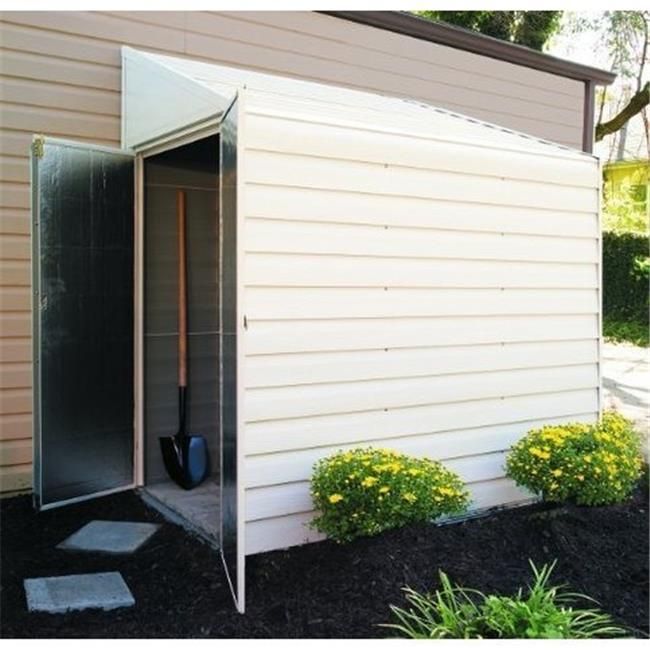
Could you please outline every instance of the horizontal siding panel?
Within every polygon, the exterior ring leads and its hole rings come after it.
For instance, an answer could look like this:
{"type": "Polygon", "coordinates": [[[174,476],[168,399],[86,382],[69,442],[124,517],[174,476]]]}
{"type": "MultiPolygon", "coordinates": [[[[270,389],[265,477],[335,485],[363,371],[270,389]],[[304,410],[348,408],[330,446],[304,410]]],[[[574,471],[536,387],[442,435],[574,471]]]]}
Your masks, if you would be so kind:
{"type": "Polygon", "coordinates": [[[313,518],[313,513],[301,513],[294,515],[262,520],[247,523],[245,529],[245,555],[251,555],[268,551],[319,541],[325,539],[323,535],[311,529],[308,524],[313,518]]]}
{"type": "MultiPolygon", "coordinates": [[[[475,73],[471,69],[449,68],[445,66],[446,59],[406,59],[400,56],[401,52],[390,53],[358,47],[359,43],[347,43],[337,40],[322,39],[322,35],[309,35],[240,20],[235,21],[223,15],[208,15],[197,12],[189,12],[187,30],[209,37],[198,50],[212,55],[219,42],[228,41],[236,34],[238,42],[258,43],[266,48],[308,56],[307,62],[298,61],[286,67],[286,73],[312,74],[327,82],[351,84],[346,76],[340,76],[342,69],[348,69],[352,60],[358,83],[359,75],[370,89],[375,85],[372,80],[378,80],[379,88],[394,87],[396,92],[404,91],[407,83],[409,95],[449,97],[470,90],[481,95],[490,105],[494,105],[494,98],[511,97],[530,103],[543,103],[557,110],[564,110],[568,119],[576,112],[577,103],[575,97],[553,94],[550,90],[513,83],[511,79],[487,78],[475,73]],[[323,67],[314,66],[314,59],[323,60],[323,67]],[[217,41],[213,46],[209,40],[217,41]]],[[[258,56],[251,59],[251,64],[268,65],[267,58],[258,56]]],[[[232,57],[226,49],[220,57],[232,57]]],[[[276,59],[272,59],[273,68],[278,68],[276,59]]],[[[190,49],[194,42],[190,39],[187,44],[190,49]]],[[[468,106],[475,105],[476,101],[469,101],[468,106]]]]}
{"type": "MultiPolygon", "coordinates": [[[[0,302],[3,310],[12,311],[23,311],[31,309],[31,290],[27,287],[3,287],[0,290],[0,302]]],[[[2,241],[0,238],[0,244],[2,241]]]]}
{"type": "Polygon", "coordinates": [[[121,72],[119,67],[105,66],[86,62],[80,52],[79,60],[63,59],[53,56],[3,50],[0,71],[3,75],[25,79],[72,85],[107,90],[119,91],[121,87],[121,72]]]}
{"type": "Polygon", "coordinates": [[[31,286],[31,263],[28,258],[23,260],[0,260],[0,286],[23,286],[27,287],[31,286]]]}
{"type": "Polygon", "coordinates": [[[597,238],[568,238],[496,233],[470,233],[441,230],[437,231],[411,228],[389,227],[278,221],[250,218],[245,223],[244,244],[248,252],[260,252],[364,256],[475,259],[568,262],[596,262],[598,258],[597,238]]]}
{"type": "Polygon", "coordinates": [[[31,260],[31,237],[28,235],[2,235],[0,238],[0,259],[7,260],[31,260]]]}
{"type": "MultiPolygon", "coordinates": [[[[301,20],[301,26],[290,30],[283,17],[276,27],[257,22],[258,14],[249,14],[254,22],[249,22],[247,14],[240,14],[236,22],[224,15],[207,15],[191,12],[188,16],[188,29],[227,38],[236,32],[241,40],[257,41],[279,49],[289,49],[339,63],[355,62],[358,67],[390,72],[425,83],[435,82],[449,86],[448,92],[440,92],[442,96],[453,95],[456,85],[497,96],[511,96],[537,103],[547,104],[576,110],[578,91],[568,95],[551,92],[552,86],[543,87],[515,82],[511,76],[489,76],[476,72],[473,66],[463,67],[449,63],[457,51],[412,39],[408,39],[409,47],[389,47],[384,43],[380,49],[364,47],[367,38],[344,38],[350,24],[338,21],[332,30],[331,38],[325,38],[323,33],[313,30],[309,33],[302,31],[312,23],[323,24],[320,18],[304,15],[301,20]],[[407,55],[413,45],[424,45],[428,54],[420,58],[407,55]]],[[[522,81],[527,82],[525,75],[520,75],[522,81]]]]}
{"type": "Polygon", "coordinates": [[[31,489],[32,485],[32,468],[31,464],[22,464],[13,466],[0,468],[0,492],[26,491],[31,489]]]}
{"type": "Polygon", "coordinates": [[[469,52],[376,28],[341,20],[330,16],[294,11],[279,12],[267,11],[265,12],[220,12],[218,13],[245,21],[275,26],[284,29],[331,40],[355,43],[372,53],[379,52],[387,52],[391,55],[417,61],[431,61],[435,65],[446,66],[453,70],[471,70],[484,77],[501,79],[527,86],[556,89],[556,92],[582,99],[583,85],[578,81],[531,69],[507,62],[493,59],[469,52]]]}
{"type": "Polygon", "coordinates": [[[303,352],[332,351],[481,344],[508,342],[597,339],[598,335],[598,325],[596,315],[577,315],[573,316],[484,316],[479,320],[472,317],[465,317],[374,320],[370,322],[363,319],[319,322],[315,321],[300,322],[300,327],[291,328],[284,322],[266,321],[249,323],[245,344],[246,353],[252,355],[303,352]]]}
{"type": "Polygon", "coordinates": [[[248,253],[244,260],[244,284],[249,287],[416,287],[463,288],[494,287],[519,288],[576,288],[593,289],[598,287],[598,265],[594,262],[579,264],[547,263],[489,260],[485,261],[449,259],[384,258],[262,253],[248,253]]]}
{"type": "Polygon", "coordinates": [[[535,395],[527,395],[449,404],[441,404],[355,413],[339,414],[253,423],[247,423],[245,439],[247,455],[271,453],[300,449],[362,443],[410,436],[427,435],[442,431],[466,429],[493,425],[559,417],[579,413],[593,413],[598,411],[597,375],[593,376],[594,388],[535,395]]]}
{"type": "Polygon", "coordinates": [[[443,133],[439,139],[407,136],[373,131],[371,124],[346,127],[329,124],[322,120],[304,121],[298,118],[248,113],[246,125],[246,145],[248,149],[276,152],[293,155],[305,155],[350,161],[362,161],[377,164],[386,164],[430,170],[493,177],[504,176],[515,179],[591,188],[598,187],[598,166],[595,160],[587,157],[561,160],[523,151],[500,151],[497,146],[477,146],[473,143],[445,142],[443,133]]]}
{"type": "Polygon", "coordinates": [[[2,333],[3,337],[21,337],[31,335],[31,312],[4,312],[3,315],[2,333]]]}
{"type": "Polygon", "coordinates": [[[30,210],[20,209],[14,209],[2,208],[0,211],[0,235],[25,235],[30,236],[31,222],[30,210]]]}
{"type": "Polygon", "coordinates": [[[456,201],[438,201],[434,199],[354,193],[344,193],[295,187],[249,184],[246,188],[246,215],[250,217],[263,217],[296,221],[319,221],[326,222],[426,228],[549,235],[568,237],[595,237],[598,233],[597,214],[575,213],[563,211],[555,211],[467,202],[468,196],[460,196],[456,201]]]}
{"type": "Polygon", "coordinates": [[[46,134],[53,133],[59,134],[64,133],[71,137],[79,136],[94,137],[106,140],[120,137],[120,121],[119,116],[112,116],[96,115],[82,112],[60,111],[55,109],[4,103],[1,107],[3,115],[3,123],[7,128],[22,129],[46,134]]]}
{"type": "MultiPolygon", "coordinates": [[[[53,21],[44,22],[40,13],[41,19],[37,18],[34,22],[37,26],[28,26],[6,22],[2,22],[2,46],[10,50],[102,64],[106,66],[120,66],[120,61],[119,49],[114,44],[91,38],[84,37],[82,32],[73,36],[53,30],[60,23],[58,15],[53,21]]],[[[25,14],[2,14],[2,21],[23,21],[25,14]]],[[[73,13],[68,11],[68,16],[72,17],[73,13]]],[[[40,16],[37,12],[33,16],[40,16]]]]}
{"type": "MultiPolygon", "coordinates": [[[[310,481],[302,481],[246,490],[246,513],[247,521],[253,521],[303,512],[309,512],[314,508],[310,493],[310,481]]],[[[457,473],[466,484],[490,481],[504,477],[504,470],[505,454],[501,452],[488,454],[445,461],[445,466],[457,473]]],[[[483,497],[479,502],[485,501],[483,497]]]]}
{"type": "MultiPolygon", "coordinates": [[[[33,133],[25,131],[10,131],[3,128],[0,132],[0,148],[6,155],[21,156],[29,156],[33,133]]],[[[28,182],[30,177],[26,177],[23,182],[28,182]]]]}
{"type": "MultiPolygon", "coordinates": [[[[30,445],[30,455],[31,453],[32,421],[32,417],[31,413],[20,413],[22,414],[0,415],[0,440],[4,441],[29,439],[30,445]]],[[[31,462],[31,457],[23,462],[31,462]]]]}
{"type": "MultiPolygon", "coordinates": [[[[4,181],[24,183],[29,180],[29,158],[13,157],[4,155],[0,157],[0,180],[4,181]]],[[[0,103],[0,111],[2,107],[0,103]]]]}
{"type": "Polygon", "coordinates": [[[31,363],[3,363],[1,367],[0,376],[0,389],[11,388],[31,388],[32,384],[32,368],[31,363]]]}
{"type": "Polygon", "coordinates": [[[333,414],[404,408],[419,405],[441,404],[465,401],[508,397],[589,388],[597,384],[598,369],[596,363],[576,366],[516,370],[428,377],[385,379],[360,382],[338,383],[253,389],[246,390],[244,406],[244,417],[248,423],[279,419],[300,418],[333,414]]]}
{"type": "Polygon", "coordinates": [[[448,459],[457,458],[471,462],[473,455],[488,454],[507,449],[530,430],[549,424],[557,424],[569,422],[594,422],[597,418],[597,413],[590,414],[569,415],[469,429],[444,431],[432,434],[381,440],[376,442],[369,440],[359,444],[342,445],[251,456],[246,457],[246,488],[254,488],[308,480],[311,476],[313,467],[317,461],[338,451],[352,449],[358,446],[371,446],[394,449],[403,453],[436,459],[448,459]]]}
{"type": "Polygon", "coordinates": [[[16,465],[22,465],[31,463],[32,459],[32,443],[31,439],[20,439],[18,440],[0,440],[0,467],[16,465]]]}
{"type": "Polygon", "coordinates": [[[94,113],[114,116],[120,118],[120,94],[116,92],[54,84],[46,82],[5,77],[0,79],[0,96],[3,101],[17,104],[88,113],[94,113]]]}
{"type": "MultiPolygon", "coordinates": [[[[246,525],[246,554],[250,555],[276,549],[322,540],[324,537],[311,529],[309,525],[316,514],[312,511],[249,521],[246,525]]],[[[513,505],[527,502],[534,499],[533,495],[515,485],[512,481],[505,479],[498,479],[474,483],[469,486],[472,502],[469,511],[490,509],[496,506],[513,505]]],[[[286,499],[286,494],[281,496],[286,499]]]]}
{"type": "Polygon", "coordinates": [[[3,415],[22,414],[32,412],[32,392],[30,388],[12,388],[10,389],[0,389],[0,411],[3,415]]]}
{"type": "Polygon", "coordinates": [[[75,35],[81,35],[87,38],[103,40],[143,47],[164,50],[171,52],[182,53],[185,45],[184,34],[181,30],[153,25],[144,26],[124,16],[114,15],[110,16],[94,11],[68,11],[66,12],[11,12],[11,14],[3,14],[3,20],[7,20],[15,24],[30,26],[75,35]]]}
{"type": "Polygon", "coordinates": [[[589,188],[555,185],[551,193],[545,184],[511,179],[506,177],[492,178],[483,176],[458,174],[386,165],[248,150],[246,154],[246,182],[334,190],[345,192],[361,192],[382,195],[403,195],[448,200],[473,200],[488,204],[538,207],[556,210],[586,212],[597,212],[598,192],[596,188],[589,188]]]}
{"type": "Polygon", "coordinates": [[[530,117],[532,111],[540,110],[533,101],[521,99],[511,92],[506,105],[501,96],[458,85],[451,87],[431,79],[414,79],[408,75],[369,68],[360,69],[357,63],[338,62],[283,50],[270,49],[264,44],[258,45],[231,40],[226,40],[193,33],[186,33],[185,53],[189,56],[212,59],[249,68],[255,68],[276,73],[296,75],[310,80],[381,93],[389,89],[392,95],[426,100],[432,97],[440,98],[442,105],[457,107],[470,114],[476,105],[483,106],[483,111],[491,116],[491,121],[498,121],[501,114],[506,113],[508,120],[518,119],[525,127],[524,131],[536,130],[541,131],[543,122],[547,122],[549,131],[570,138],[579,126],[580,115],[577,109],[546,105],[537,118],[530,117]]]}
{"type": "Polygon", "coordinates": [[[17,362],[30,362],[32,357],[32,350],[31,337],[13,338],[2,337],[0,340],[0,362],[6,363],[17,362]]]}
{"type": "Polygon", "coordinates": [[[0,207],[26,209],[30,209],[30,186],[27,179],[24,183],[6,182],[0,181],[0,207]]]}
{"type": "Polygon", "coordinates": [[[561,341],[450,347],[418,348],[276,355],[249,356],[244,359],[244,375],[247,388],[257,388],[380,379],[519,369],[536,367],[594,363],[598,362],[598,343],[594,340],[581,341],[561,341]]]}
{"type": "MultiPolygon", "coordinates": [[[[596,289],[547,289],[487,288],[483,289],[375,288],[314,287],[306,288],[251,287],[247,289],[246,313],[248,320],[308,320],[354,318],[400,318],[433,316],[525,314],[589,314],[598,312],[598,295],[596,289]]],[[[457,271],[462,273],[462,264],[457,271]]]]}

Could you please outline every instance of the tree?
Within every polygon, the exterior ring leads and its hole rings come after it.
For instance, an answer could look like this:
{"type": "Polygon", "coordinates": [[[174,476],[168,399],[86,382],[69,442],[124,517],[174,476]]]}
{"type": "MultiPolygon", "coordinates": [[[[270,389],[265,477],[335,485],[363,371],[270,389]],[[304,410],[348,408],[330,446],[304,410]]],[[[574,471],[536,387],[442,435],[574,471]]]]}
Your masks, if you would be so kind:
{"type": "Polygon", "coordinates": [[[427,10],[413,12],[428,20],[445,22],[469,29],[496,38],[529,47],[541,51],[550,37],[558,30],[562,11],[444,11],[427,10]]]}
{"type": "Polygon", "coordinates": [[[599,33],[601,44],[608,50],[611,68],[631,91],[614,116],[607,120],[603,120],[607,96],[605,92],[601,93],[595,137],[596,141],[600,141],[606,136],[624,129],[630,119],[639,114],[643,120],[647,146],[650,158],[650,129],[648,125],[647,108],[650,104],[650,82],[646,81],[648,55],[650,51],[650,11],[607,11],[592,15],[573,14],[570,18],[566,29],[571,33],[589,30],[599,33]]]}

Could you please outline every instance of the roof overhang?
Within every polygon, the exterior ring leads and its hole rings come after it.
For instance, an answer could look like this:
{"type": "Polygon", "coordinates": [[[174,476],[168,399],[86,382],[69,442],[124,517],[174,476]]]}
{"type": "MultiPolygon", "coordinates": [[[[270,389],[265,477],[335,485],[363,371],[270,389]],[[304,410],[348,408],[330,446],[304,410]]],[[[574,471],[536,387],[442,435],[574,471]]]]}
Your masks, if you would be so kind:
{"type": "Polygon", "coordinates": [[[501,60],[564,77],[600,85],[610,85],[617,76],[611,72],[558,58],[520,45],[510,43],[465,29],[439,22],[432,22],[410,13],[398,11],[323,11],[322,13],[338,18],[398,33],[415,38],[501,60]]]}

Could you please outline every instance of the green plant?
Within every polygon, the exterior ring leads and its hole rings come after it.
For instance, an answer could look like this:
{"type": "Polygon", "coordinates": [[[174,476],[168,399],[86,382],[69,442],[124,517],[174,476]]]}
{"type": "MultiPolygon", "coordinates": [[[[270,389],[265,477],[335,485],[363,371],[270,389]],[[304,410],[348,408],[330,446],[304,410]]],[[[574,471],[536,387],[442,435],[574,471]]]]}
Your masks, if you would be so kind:
{"type": "Polygon", "coordinates": [[[580,505],[601,505],[623,501],[631,494],[641,474],[642,464],[639,435],[634,431],[632,423],[616,412],[610,411],[604,413],[600,421],[594,425],[578,423],[547,426],[531,431],[513,446],[506,459],[506,474],[518,484],[542,496],[545,500],[557,502],[574,502],[580,505]]]}
{"type": "Polygon", "coordinates": [[[630,343],[637,346],[646,347],[650,347],[650,328],[645,324],[639,323],[635,321],[621,321],[606,317],[603,321],[603,335],[608,342],[619,342],[630,343]]]}
{"type": "Polygon", "coordinates": [[[411,523],[431,521],[445,514],[459,514],[467,508],[469,496],[460,478],[438,462],[424,458],[417,458],[386,449],[359,448],[348,451],[341,451],[316,463],[311,481],[311,493],[314,504],[319,513],[313,521],[312,526],[338,542],[346,542],[361,536],[370,536],[411,523]]]}
{"type": "Polygon", "coordinates": [[[602,241],[603,285],[603,313],[605,318],[628,322],[637,322],[648,326],[649,299],[648,280],[648,255],[650,240],[647,234],[604,232],[602,241]]]}
{"type": "Polygon", "coordinates": [[[398,631],[402,636],[415,639],[458,639],[493,638],[511,639],[522,638],[541,639],[559,638],[580,639],[624,636],[627,630],[613,624],[611,617],[595,608],[583,609],[572,607],[576,600],[596,601],[584,595],[565,592],[563,586],[549,586],[549,580],[555,564],[537,569],[533,562],[529,560],[535,581],[529,586],[526,593],[520,588],[515,596],[486,595],[479,591],[452,585],[445,572],[439,571],[441,588],[433,594],[421,594],[408,587],[404,589],[410,608],[405,610],[391,605],[391,611],[398,622],[384,625],[398,631]]]}

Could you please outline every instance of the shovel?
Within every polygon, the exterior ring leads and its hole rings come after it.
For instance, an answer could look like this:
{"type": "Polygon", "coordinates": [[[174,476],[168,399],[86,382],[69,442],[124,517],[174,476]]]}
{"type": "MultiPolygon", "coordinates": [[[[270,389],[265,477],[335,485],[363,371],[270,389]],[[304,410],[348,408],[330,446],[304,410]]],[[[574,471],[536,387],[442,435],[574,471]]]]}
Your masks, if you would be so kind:
{"type": "Polygon", "coordinates": [[[202,483],[209,474],[209,457],[207,443],[204,437],[200,435],[188,434],[186,430],[187,388],[187,282],[186,255],[186,228],[185,191],[178,190],[177,195],[178,250],[178,303],[179,307],[178,320],[179,327],[178,338],[179,430],[174,436],[159,438],[164,465],[171,479],[184,489],[190,490],[202,483]]]}

